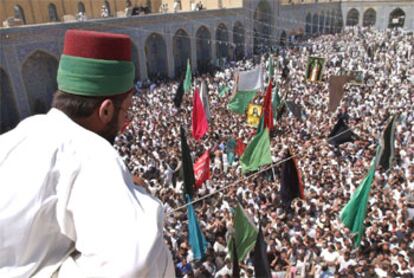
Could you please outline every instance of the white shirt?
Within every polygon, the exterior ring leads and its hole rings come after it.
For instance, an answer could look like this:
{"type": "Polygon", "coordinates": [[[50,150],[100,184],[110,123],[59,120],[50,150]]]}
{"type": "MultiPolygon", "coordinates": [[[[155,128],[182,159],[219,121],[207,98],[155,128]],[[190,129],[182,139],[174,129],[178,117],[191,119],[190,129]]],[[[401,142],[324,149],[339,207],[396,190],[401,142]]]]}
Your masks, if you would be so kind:
{"type": "Polygon", "coordinates": [[[48,114],[33,116],[23,121],[13,130],[0,137],[0,277],[24,277],[33,276],[50,277],[60,266],[59,277],[119,277],[123,276],[150,277],[174,276],[174,266],[169,252],[163,240],[163,210],[160,202],[133,185],[131,177],[120,157],[110,144],[99,136],[79,126],[58,110],[52,109],[48,114]],[[80,255],[70,256],[75,249],[80,255]]]}

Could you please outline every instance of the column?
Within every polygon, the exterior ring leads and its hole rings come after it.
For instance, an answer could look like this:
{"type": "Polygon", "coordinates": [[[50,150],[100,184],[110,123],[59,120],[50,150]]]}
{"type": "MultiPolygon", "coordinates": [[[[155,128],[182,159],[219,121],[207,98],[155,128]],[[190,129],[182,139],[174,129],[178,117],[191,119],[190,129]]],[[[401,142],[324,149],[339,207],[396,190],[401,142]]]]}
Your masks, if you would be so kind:
{"type": "Polygon", "coordinates": [[[217,60],[216,51],[216,46],[217,40],[216,35],[215,24],[210,24],[209,26],[211,37],[210,43],[211,49],[211,63],[214,65],[216,65],[216,58],[217,60]]]}

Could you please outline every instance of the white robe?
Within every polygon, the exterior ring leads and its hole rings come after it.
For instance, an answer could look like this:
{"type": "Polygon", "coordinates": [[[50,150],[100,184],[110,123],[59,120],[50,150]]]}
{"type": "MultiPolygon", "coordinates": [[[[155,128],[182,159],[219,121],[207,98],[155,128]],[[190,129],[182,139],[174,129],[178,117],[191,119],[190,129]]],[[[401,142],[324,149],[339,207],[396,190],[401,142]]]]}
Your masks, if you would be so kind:
{"type": "Polygon", "coordinates": [[[60,277],[174,277],[174,268],[170,253],[163,240],[163,208],[159,201],[133,185],[130,175],[119,155],[106,140],[76,124],[63,113],[53,108],[48,114],[30,117],[23,121],[13,130],[0,136],[0,277],[27,277],[31,276],[48,277],[52,275],[60,277]],[[77,256],[72,255],[74,250],[80,252],[77,256]]]}

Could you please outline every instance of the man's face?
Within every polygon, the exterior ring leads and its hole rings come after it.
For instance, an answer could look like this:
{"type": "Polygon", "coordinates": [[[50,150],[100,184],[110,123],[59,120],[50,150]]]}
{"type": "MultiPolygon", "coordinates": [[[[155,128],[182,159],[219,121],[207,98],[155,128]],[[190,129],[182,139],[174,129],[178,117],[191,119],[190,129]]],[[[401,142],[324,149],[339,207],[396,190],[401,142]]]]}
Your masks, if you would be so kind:
{"type": "Polygon", "coordinates": [[[114,144],[115,139],[119,132],[121,128],[129,118],[128,113],[129,107],[131,106],[132,102],[132,97],[133,93],[129,93],[129,94],[123,101],[120,106],[121,107],[115,107],[114,112],[114,114],[111,120],[104,129],[100,132],[99,131],[99,135],[106,139],[109,143],[114,144]]]}

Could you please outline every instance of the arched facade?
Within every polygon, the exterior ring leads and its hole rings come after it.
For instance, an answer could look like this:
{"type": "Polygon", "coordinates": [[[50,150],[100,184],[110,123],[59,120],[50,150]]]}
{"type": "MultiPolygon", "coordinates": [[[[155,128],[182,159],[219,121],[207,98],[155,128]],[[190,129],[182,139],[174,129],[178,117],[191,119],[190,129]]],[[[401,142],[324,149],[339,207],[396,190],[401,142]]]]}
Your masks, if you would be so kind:
{"type": "Polygon", "coordinates": [[[245,47],[244,49],[245,41],[245,31],[243,26],[240,22],[236,22],[233,28],[233,33],[234,53],[234,58],[237,60],[243,59],[245,55],[245,47]]]}
{"type": "Polygon", "coordinates": [[[166,44],[164,39],[159,33],[153,33],[147,37],[145,44],[145,52],[148,78],[152,80],[163,78],[167,77],[168,73],[167,65],[168,65],[167,59],[166,44]]]}
{"type": "Polygon", "coordinates": [[[359,21],[359,13],[357,9],[353,8],[352,9],[348,11],[347,16],[346,22],[346,26],[354,26],[358,25],[359,21]]]}
{"type": "Polygon", "coordinates": [[[319,24],[318,14],[314,14],[312,20],[312,33],[314,34],[318,32],[318,22],[319,24]]]}
{"type": "Polygon", "coordinates": [[[56,5],[52,3],[51,2],[48,6],[48,10],[49,20],[51,22],[55,22],[59,21],[58,13],[57,12],[56,5]]]}
{"type": "Polygon", "coordinates": [[[329,12],[327,12],[325,16],[324,31],[322,32],[327,33],[331,32],[330,31],[330,19],[331,17],[329,12]]]}
{"type": "Polygon", "coordinates": [[[334,33],[336,29],[335,28],[335,21],[336,23],[335,18],[336,14],[335,11],[332,10],[331,12],[330,25],[330,33],[334,33]]]}
{"type": "Polygon", "coordinates": [[[43,51],[39,50],[29,56],[23,64],[22,69],[22,74],[32,114],[46,113],[50,107],[54,92],[56,91],[57,87],[56,79],[58,66],[58,62],[55,57],[43,51]]]}
{"type": "Polygon", "coordinates": [[[400,27],[404,27],[406,14],[405,13],[401,8],[395,8],[390,14],[389,18],[389,22],[388,26],[389,28],[400,27]]]}
{"type": "Polygon", "coordinates": [[[186,31],[182,30],[184,29],[179,29],[175,34],[173,38],[173,51],[174,59],[175,77],[179,77],[183,76],[186,70],[187,62],[191,57],[191,44],[189,36],[186,31]]]}
{"type": "Polygon", "coordinates": [[[305,32],[307,34],[311,34],[312,32],[312,16],[309,12],[306,17],[305,32]]]}
{"type": "Polygon", "coordinates": [[[370,8],[366,10],[363,15],[363,26],[365,27],[370,26],[374,26],[376,22],[376,11],[372,8],[370,8]]]}
{"type": "Polygon", "coordinates": [[[200,73],[206,72],[210,70],[211,64],[212,53],[211,48],[211,34],[207,27],[203,26],[202,26],[197,30],[196,37],[196,43],[197,63],[197,67],[200,73]]]}
{"type": "Polygon", "coordinates": [[[86,14],[86,9],[84,3],[81,1],[79,1],[77,6],[78,10],[78,13],[86,14]]]}
{"type": "Polygon", "coordinates": [[[340,33],[342,31],[343,27],[343,17],[341,12],[339,11],[337,11],[335,16],[336,20],[335,28],[334,32],[336,33],[340,33]]]}
{"type": "Polygon", "coordinates": [[[229,39],[228,30],[225,24],[222,23],[217,27],[216,32],[216,57],[217,59],[221,59],[225,58],[227,61],[229,54],[229,39]]]}
{"type": "Polygon", "coordinates": [[[272,43],[271,37],[272,31],[272,10],[270,4],[267,2],[269,1],[261,0],[254,12],[254,25],[253,29],[254,53],[257,54],[262,52],[268,50],[272,43]]]}
{"type": "Polygon", "coordinates": [[[104,5],[108,12],[108,16],[112,16],[111,12],[111,8],[109,2],[106,0],[104,1],[104,5]]]}
{"type": "Polygon", "coordinates": [[[15,5],[14,8],[14,17],[18,19],[22,20],[23,24],[26,24],[26,20],[25,15],[23,8],[19,5],[15,5]]]}
{"type": "Polygon", "coordinates": [[[16,103],[11,84],[9,77],[5,71],[0,67],[0,81],[1,79],[0,86],[0,134],[1,134],[15,127],[19,121],[19,114],[17,108],[16,103]]]}
{"type": "Polygon", "coordinates": [[[319,33],[323,33],[324,32],[324,28],[325,16],[323,12],[322,12],[320,16],[319,17],[319,33]]]}

